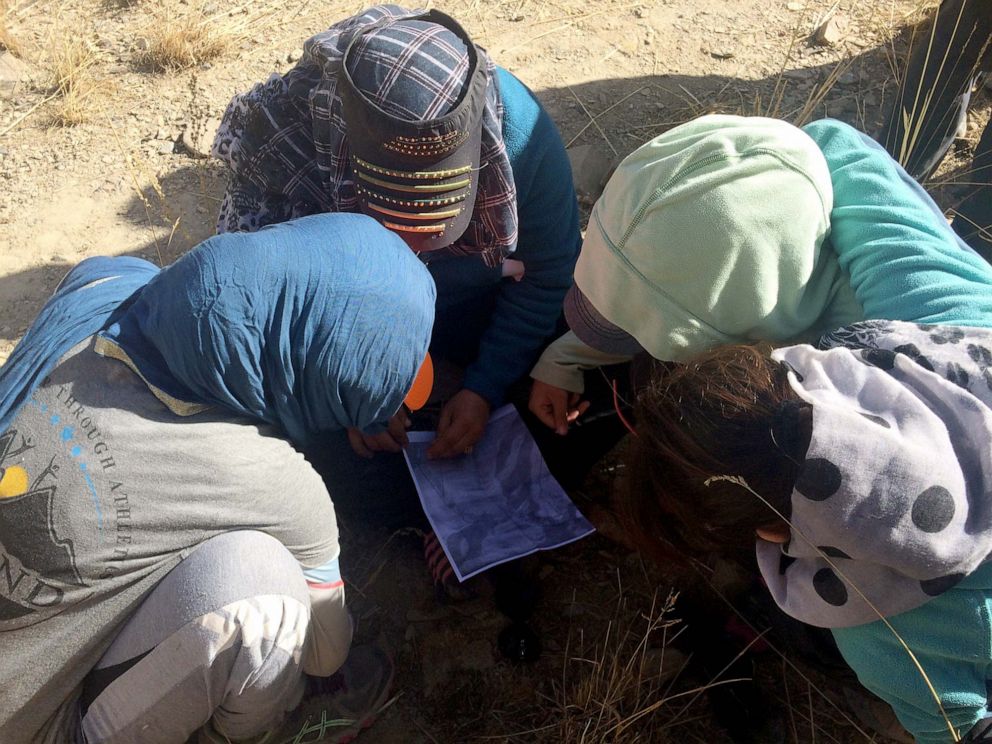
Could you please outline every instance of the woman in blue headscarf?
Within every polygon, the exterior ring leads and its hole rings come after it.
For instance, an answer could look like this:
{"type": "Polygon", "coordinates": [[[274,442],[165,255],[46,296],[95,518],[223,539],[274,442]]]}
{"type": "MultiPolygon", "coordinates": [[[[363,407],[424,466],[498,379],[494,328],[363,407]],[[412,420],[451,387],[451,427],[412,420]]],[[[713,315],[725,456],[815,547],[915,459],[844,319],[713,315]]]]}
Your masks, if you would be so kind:
{"type": "Polygon", "coordinates": [[[304,730],[331,742],[352,738],[384,702],[393,676],[388,657],[373,647],[351,649],[351,624],[345,607],[334,509],[322,480],[296,450],[317,434],[351,427],[375,432],[398,410],[426,354],[436,293],[428,272],[398,237],[364,215],[324,214],[244,234],[215,236],[163,271],[135,258],[89,259],[71,271],[0,372],[0,703],[0,742],[184,742],[199,729],[200,741],[285,740],[304,730]],[[335,694],[307,693],[306,674],[341,677],[335,694]]]}

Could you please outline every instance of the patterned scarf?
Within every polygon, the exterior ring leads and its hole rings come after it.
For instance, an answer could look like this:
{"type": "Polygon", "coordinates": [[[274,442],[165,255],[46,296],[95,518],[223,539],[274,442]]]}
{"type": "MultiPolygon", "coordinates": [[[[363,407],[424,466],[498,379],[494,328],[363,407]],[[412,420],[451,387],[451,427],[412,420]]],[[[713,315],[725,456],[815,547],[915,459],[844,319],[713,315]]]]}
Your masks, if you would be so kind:
{"type": "Polygon", "coordinates": [[[992,330],[871,320],[841,329],[820,339],[821,351],[807,344],[776,350],[771,357],[787,365],[792,390],[812,408],[812,438],[791,498],[792,541],[783,546],[759,540],[757,554],[762,574],[778,606],[796,619],[821,627],[848,627],[876,621],[879,612],[886,617],[910,610],[947,591],[988,559],[992,541],[992,330]]]}
{"type": "MultiPolygon", "coordinates": [[[[258,230],[262,226],[320,212],[358,212],[347,135],[336,84],[344,53],[356,33],[386,18],[401,20],[416,14],[395,5],[381,5],[340,22],[305,42],[301,62],[284,76],[278,75],[231,99],[212,147],[212,154],[227,164],[233,173],[218,216],[217,232],[258,230]]],[[[451,246],[431,252],[430,256],[477,254],[490,268],[498,265],[515,250],[518,234],[515,184],[502,133],[503,107],[493,61],[480,50],[489,79],[483,123],[479,184],[473,216],[464,234],[451,246]]],[[[409,85],[418,84],[412,76],[409,85]]]]}

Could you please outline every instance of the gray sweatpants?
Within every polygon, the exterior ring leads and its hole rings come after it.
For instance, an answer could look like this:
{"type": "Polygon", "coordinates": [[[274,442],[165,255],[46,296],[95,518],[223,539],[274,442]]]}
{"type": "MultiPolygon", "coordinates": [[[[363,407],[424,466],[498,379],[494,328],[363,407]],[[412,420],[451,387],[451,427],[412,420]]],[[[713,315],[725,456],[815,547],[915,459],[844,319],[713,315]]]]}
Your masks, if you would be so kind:
{"type": "Polygon", "coordinates": [[[304,685],[301,657],[310,616],[308,589],[297,561],[277,540],[260,532],[244,531],[222,534],[202,544],[149,594],[86,680],[81,703],[81,740],[87,744],[137,742],[144,744],[181,743],[208,721],[231,740],[243,739],[266,730],[300,702],[304,685]]]}

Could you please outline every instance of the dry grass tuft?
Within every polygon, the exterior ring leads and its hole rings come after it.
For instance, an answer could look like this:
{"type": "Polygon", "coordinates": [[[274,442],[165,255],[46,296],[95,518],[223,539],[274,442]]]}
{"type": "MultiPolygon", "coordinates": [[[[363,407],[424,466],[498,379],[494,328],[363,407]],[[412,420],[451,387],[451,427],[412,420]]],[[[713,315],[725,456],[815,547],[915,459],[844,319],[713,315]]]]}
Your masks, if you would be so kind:
{"type": "Polygon", "coordinates": [[[99,58],[96,48],[67,30],[57,36],[57,44],[51,56],[51,83],[56,101],[51,119],[53,123],[62,126],[73,126],[89,120],[94,112],[94,108],[92,96],[100,87],[91,70],[99,58]]]}
{"type": "Polygon", "coordinates": [[[667,646],[669,630],[675,621],[669,618],[675,597],[670,595],[660,606],[656,598],[647,614],[635,614],[621,601],[603,639],[586,648],[585,637],[570,638],[560,681],[556,683],[553,719],[541,729],[552,731],[547,741],[624,744],[648,740],[664,725],[673,725],[671,702],[680,695],[669,695],[669,689],[684,665],[685,657],[667,646]]]}
{"type": "Polygon", "coordinates": [[[147,32],[147,45],[141,54],[140,62],[154,71],[176,71],[190,68],[217,59],[227,50],[236,38],[237,29],[226,19],[204,13],[202,5],[187,9],[177,4],[170,3],[159,12],[159,16],[147,32]]]}

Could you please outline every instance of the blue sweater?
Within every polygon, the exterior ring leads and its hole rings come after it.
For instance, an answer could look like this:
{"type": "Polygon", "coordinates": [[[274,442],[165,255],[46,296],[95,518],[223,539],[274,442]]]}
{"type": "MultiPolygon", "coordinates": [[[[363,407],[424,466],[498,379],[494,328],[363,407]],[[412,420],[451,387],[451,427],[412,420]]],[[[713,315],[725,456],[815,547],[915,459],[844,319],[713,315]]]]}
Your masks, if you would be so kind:
{"type": "MultiPolygon", "coordinates": [[[[960,243],[933,202],[877,144],[843,123],[825,120],[804,127],[826,156],[834,187],[831,242],[850,278],[867,317],[966,326],[992,327],[992,267],[960,243]]],[[[938,693],[949,719],[962,735],[988,713],[987,681],[992,679],[992,564],[988,562],[952,589],[916,609],[888,619],[915,653],[938,693]]],[[[947,725],[921,675],[891,631],[880,620],[861,626],[832,630],[841,652],[864,686],[888,702],[916,739],[926,744],[952,741],[947,725]]]]}
{"type": "Polygon", "coordinates": [[[468,256],[428,263],[438,288],[438,315],[444,314],[446,299],[470,294],[487,295],[497,282],[495,306],[488,326],[482,335],[476,359],[466,370],[463,386],[479,394],[495,406],[502,404],[507,387],[528,373],[547,339],[554,333],[565,295],[572,282],[572,276],[581,243],[578,209],[569,161],[555,124],[530,90],[506,70],[496,68],[504,108],[503,133],[512,168],[517,195],[519,233],[518,246],[512,257],[524,263],[525,273],[522,280],[500,279],[499,269],[489,270],[476,257],[468,256]]]}

